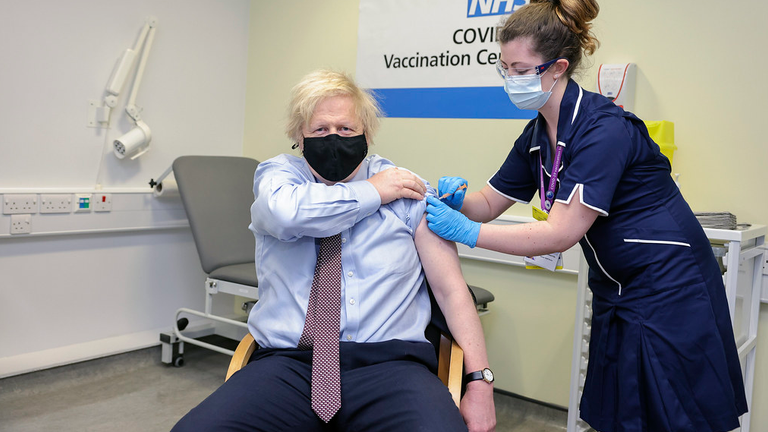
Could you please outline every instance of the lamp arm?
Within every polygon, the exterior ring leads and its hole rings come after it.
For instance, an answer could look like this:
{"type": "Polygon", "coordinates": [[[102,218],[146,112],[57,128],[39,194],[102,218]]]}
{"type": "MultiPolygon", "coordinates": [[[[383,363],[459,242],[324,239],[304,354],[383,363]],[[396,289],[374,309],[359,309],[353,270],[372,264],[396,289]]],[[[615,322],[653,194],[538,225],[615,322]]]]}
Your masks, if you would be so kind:
{"type": "Polygon", "coordinates": [[[128,48],[119,59],[111,75],[106,88],[107,94],[104,99],[106,107],[113,108],[117,105],[118,97],[123,87],[128,73],[132,67],[135,57],[135,53],[132,49],[128,48]]]}
{"type": "Polygon", "coordinates": [[[150,29],[155,26],[156,20],[152,17],[146,17],[144,25],[133,49],[134,52],[139,52],[150,29]]]}
{"type": "Polygon", "coordinates": [[[156,20],[154,17],[148,17],[143,27],[134,47],[126,49],[123,54],[118,60],[108,81],[106,90],[108,94],[104,98],[106,106],[113,108],[117,105],[117,99],[124,86],[127,77],[133,66],[136,55],[140,50],[146,38],[150,28],[154,27],[156,20]]]}
{"type": "MultiPolygon", "coordinates": [[[[146,35],[146,42],[142,50],[142,54],[133,83],[130,96],[126,106],[126,113],[135,121],[141,120],[139,109],[135,104],[136,98],[140,87],[147,61],[153,42],[156,29],[156,19],[150,17],[145,25],[145,29],[148,28],[148,31],[146,35]]],[[[138,45],[144,40],[140,40],[137,44],[138,45]]],[[[142,31],[142,36],[144,35],[144,31],[142,31]]]]}

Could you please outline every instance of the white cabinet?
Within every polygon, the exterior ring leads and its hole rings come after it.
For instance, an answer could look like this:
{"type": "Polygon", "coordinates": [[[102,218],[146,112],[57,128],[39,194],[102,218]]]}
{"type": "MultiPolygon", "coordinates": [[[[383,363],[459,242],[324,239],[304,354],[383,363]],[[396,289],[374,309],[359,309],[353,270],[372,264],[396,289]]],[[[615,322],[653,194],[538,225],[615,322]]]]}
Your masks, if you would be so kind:
{"type": "MultiPolygon", "coordinates": [[[[763,265],[766,259],[764,245],[766,233],[766,226],[754,225],[743,230],[704,229],[722,263],[724,272],[723,276],[735,337],[744,378],[746,394],[750,409],[752,396],[759,311],[763,278],[763,265]]],[[[576,317],[571,372],[567,432],[581,432],[590,430],[589,426],[579,419],[578,410],[587,369],[592,313],[591,308],[592,294],[587,285],[588,266],[582,256],[579,267],[576,317]]],[[[749,412],[741,417],[741,432],[749,432],[750,416],[749,412]]]]}

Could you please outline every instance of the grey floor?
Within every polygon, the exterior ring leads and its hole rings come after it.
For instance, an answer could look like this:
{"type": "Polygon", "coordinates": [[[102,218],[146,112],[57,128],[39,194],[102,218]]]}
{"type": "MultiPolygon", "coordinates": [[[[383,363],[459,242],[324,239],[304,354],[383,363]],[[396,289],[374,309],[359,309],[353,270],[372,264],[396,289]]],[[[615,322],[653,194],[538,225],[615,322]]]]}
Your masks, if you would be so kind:
{"type": "MultiPolygon", "coordinates": [[[[109,431],[132,432],[169,431],[178,419],[213,391],[221,384],[229,362],[228,356],[187,344],[185,351],[185,366],[178,368],[166,366],[160,362],[160,347],[152,348],[0,380],[0,432],[64,432],[73,431],[84,432],[109,431]]],[[[497,415],[497,432],[545,432],[566,431],[566,411],[522,400],[518,398],[496,393],[495,400],[497,415]]]]}

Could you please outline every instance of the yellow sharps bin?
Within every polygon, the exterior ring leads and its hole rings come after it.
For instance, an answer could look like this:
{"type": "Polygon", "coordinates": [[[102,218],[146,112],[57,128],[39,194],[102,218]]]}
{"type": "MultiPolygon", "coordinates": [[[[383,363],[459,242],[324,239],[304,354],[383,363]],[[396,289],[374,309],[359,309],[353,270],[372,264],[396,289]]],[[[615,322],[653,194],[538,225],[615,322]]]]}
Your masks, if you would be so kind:
{"type": "Polygon", "coordinates": [[[648,130],[650,136],[660,147],[662,155],[663,154],[669,159],[670,165],[672,164],[674,152],[678,147],[674,144],[674,123],[669,121],[644,121],[645,124],[648,130]]]}

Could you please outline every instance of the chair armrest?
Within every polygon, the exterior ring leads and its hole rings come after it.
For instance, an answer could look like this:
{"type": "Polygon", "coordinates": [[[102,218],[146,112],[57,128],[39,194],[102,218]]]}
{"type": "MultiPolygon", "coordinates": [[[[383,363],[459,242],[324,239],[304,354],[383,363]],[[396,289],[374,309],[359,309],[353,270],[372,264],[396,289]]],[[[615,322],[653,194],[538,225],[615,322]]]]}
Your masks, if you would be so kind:
{"type": "Polygon", "coordinates": [[[229,379],[232,375],[246,365],[257,346],[256,342],[251,334],[248,332],[238,345],[229,366],[226,376],[225,381],[229,379]]]}
{"type": "Polygon", "coordinates": [[[461,392],[461,388],[463,377],[463,351],[459,345],[449,336],[441,333],[438,366],[438,376],[450,392],[457,407],[460,407],[461,392]]]}

